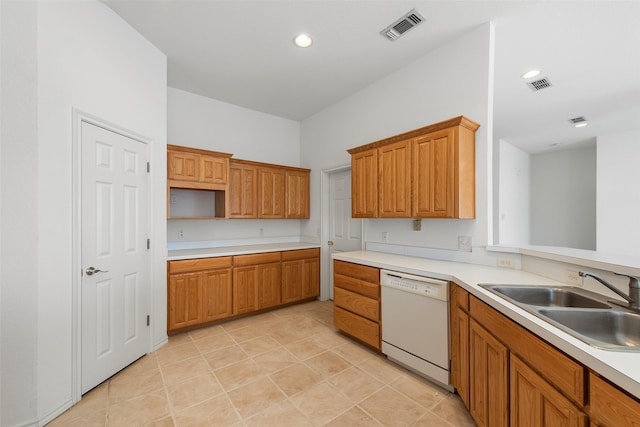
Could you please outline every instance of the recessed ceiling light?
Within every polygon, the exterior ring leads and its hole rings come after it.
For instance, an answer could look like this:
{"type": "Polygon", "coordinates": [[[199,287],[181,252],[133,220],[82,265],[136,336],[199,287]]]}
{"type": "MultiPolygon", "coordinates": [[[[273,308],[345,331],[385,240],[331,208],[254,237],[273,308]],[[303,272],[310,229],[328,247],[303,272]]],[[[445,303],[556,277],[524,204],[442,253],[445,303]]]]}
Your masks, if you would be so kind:
{"type": "Polygon", "coordinates": [[[579,128],[584,127],[588,125],[588,122],[583,122],[579,123],[577,123],[573,126],[576,128],[579,128]]]}
{"type": "Polygon", "coordinates": [[[531,70],[521,75],[521,78],[526,79],[532,78],[537,76],[540,75],[541,71],[539,70],[531,70]]]}
{"type": "Polygon", "coordinates": [[[313,41],[311,37],[304,33],[302,33],[298,35],[292,40],[297,47],[306,48],[312,45],[313,41]]]}

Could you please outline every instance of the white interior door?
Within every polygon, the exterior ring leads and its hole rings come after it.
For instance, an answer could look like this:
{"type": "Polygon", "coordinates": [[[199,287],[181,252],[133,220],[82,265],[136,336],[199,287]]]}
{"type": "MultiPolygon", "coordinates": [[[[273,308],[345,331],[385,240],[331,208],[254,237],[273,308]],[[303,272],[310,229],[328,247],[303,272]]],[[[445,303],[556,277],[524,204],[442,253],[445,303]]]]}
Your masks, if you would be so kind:
{"type": "MultiPolygon", "coordinates": [[[[340,252],[359,250],[362,248],[362,218],[351,218],[351,169],[333,173],[329,177],[329,254],[340,252]]],[[[330,262],[329,268],[331,281],[330,292],[329,291],[330,299],[333,299],[333,262],[330,262]]]]}
{"type": "Polygon", "coordinates": [[[149,252],[147,248],[148,226],[148,198],[147,145],[143,143],[83,121],[81,127],[81,258],[82,273],[81,289],[81,393],[86,392],[148,352],[150,336],[147,321],[149,298],[149,252]]]}

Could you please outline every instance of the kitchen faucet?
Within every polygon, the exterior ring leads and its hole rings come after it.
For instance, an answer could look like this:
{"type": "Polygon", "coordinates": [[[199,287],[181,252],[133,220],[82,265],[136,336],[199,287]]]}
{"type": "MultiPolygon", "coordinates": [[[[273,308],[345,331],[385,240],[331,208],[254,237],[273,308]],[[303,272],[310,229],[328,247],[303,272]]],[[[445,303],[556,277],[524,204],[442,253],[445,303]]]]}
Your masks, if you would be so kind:
{"type": "Polygon", "coordinates": [[[629,279],[629,295],[627,295],[600,277],[592,273],[581,271],[578,273],[580,277],[591,277],[593,278],[623,298],[628,302],[628,306],[633,309],[638,310],[640,302],[640,290],[639,279],[636,277],[620,273],[615,273],[616,275],[628,277],[629,279]]]}

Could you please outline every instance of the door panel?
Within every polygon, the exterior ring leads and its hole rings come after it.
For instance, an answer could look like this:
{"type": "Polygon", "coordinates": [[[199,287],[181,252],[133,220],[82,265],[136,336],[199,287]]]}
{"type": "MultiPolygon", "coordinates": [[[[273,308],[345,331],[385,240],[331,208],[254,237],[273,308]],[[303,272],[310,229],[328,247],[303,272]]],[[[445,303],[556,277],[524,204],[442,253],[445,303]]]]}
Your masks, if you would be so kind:
{"type": "Polygon", "coordinates": [[[81,129],[81,261],[83,272],[81,283],[81,364],[81,393],[86,392],[146,353],[149,348],[149,336],[147,323],[149,292],[149,257],[146,245],[148,222],[148,203],[147,146],[143,143],[88,123],[82,122],[81,129]],[[92,274],[86,272],[90,266],[98,270],[92,274]]]}

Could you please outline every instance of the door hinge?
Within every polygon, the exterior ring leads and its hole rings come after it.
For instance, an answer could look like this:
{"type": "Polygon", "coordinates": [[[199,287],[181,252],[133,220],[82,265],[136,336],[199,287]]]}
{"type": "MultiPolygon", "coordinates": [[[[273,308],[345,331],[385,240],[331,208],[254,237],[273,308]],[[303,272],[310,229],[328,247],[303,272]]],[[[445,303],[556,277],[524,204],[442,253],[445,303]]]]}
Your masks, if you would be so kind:
{"type": "Polygon", "coordinates": [[[150,162],[147,162],[147,173],[151,172],[150,171],[150,162]]]}
{"type": "Polygon", "coordinates": [[[150,315],[147,315],[146,318],[146,325],[149,326],[150,326],[150,315]]]}
{"type": "Polygon", "coordinates": [[[147,242],[147,249],[150,249],[150,240],[148,237],[147,242]]]}

